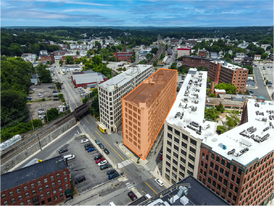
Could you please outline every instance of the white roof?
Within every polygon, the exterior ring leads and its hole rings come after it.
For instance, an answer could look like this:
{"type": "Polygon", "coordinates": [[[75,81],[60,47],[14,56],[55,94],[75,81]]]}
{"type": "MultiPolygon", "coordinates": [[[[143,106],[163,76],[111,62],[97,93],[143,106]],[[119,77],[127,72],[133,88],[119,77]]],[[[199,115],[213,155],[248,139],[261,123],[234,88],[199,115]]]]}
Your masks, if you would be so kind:
{"type": "Polygon", "coordinates": [[[274,126],[274,101],[265,101],[265,103],[257,103],[255,99],[249,99],[247,104],[248,118],[248,122],[220,135],[215,134],[217,123],[215,122],[204,121],[204,115],[206,92],[206,88],[207,72],[203,71],[194,74],[188,74],[178,94],[175,102],[166,120],[170,124],[172,124],[182,128],[190,133],[194,137],[202,140],[202,142],[212,148],[212,150],[226,158],[231,160],[233,159],[243,165],[246,165],[257,158],[261,158],[273,150],[274,140],[274,127],[270,127],[268,130],[262,131],[268,127],[271,121],[274,126]],[[261,138],[268,134],[269,136],[267,140],[259,143],[252,139],[240,134],[243,131],[253,127],[258,129],[252,133],[244,133],[250,137],[254,133],[254,138],[259,137],[261,138]],[[240,151],[246,148],[250,149],[243,154],[239,156],[235,154],[241,154],[240,151]],[[234,155],[228,155],[228,151],[234,150],[235,149],[234,155]],[[197,111],[191,111],[193,107],[197,107],[197,111]],[[270,120],[269,116],[273,116],[273,120],[270,120]],[[198,94],[197,98],[192,94],[198,94]],[[256,115],[256,111],[260,113],[260,115],[256,115]],[[189,83],[191,79],[192,81],[191,86],[189,83]],[[270,115],[268,111],[273,111],[270,115]],[[261,121],[263,117],[266,121],[261,121]],[[200,125],[201,126],[200,135],[199,133],[200,125]],[[225,145],[225,149],[220,145],[225,145]],[[181,118],[182,113],[185,115],[181,118]],[[175,117],[177,113],[177,117],[175,117]]]}
{"type": "Polygon", "coordinates": [[[223,89],[214,89],[216,93],[217,92],[227,92],[223,89]]]}
{"type": "Polygon", "coordinates": [[[102,75],[97,73],[86,73],[88,74],[84,74],[72,75],[74,81],[75,79],[76,83],[76,84],[80,84],[87,83],[97,82],[99,83],[104,80],[102,75]]]}
{"type": "Polygon", "coordinates": [[[115,88],[115,86],[120,87],[127,83],[133,78],[139,74],[152,67],[154,67],[151,65],[137,65],[133,67],[129,67],[129,69],[121,74],[118,75],[110,79],[105,82],[100,84],[100,86],[109,91],[113,91],[115,88]]]}
{"type": "Polygon", "coordinates": [[[213,60],[215,61],[210,61],[216,63],[221,63],[223,67],[233,70],[243,69],[244,70],[248,70],[248,69],[240,67],[240,66],[235,65],[225,62],[227,61],[221,60],[213,60]]]}

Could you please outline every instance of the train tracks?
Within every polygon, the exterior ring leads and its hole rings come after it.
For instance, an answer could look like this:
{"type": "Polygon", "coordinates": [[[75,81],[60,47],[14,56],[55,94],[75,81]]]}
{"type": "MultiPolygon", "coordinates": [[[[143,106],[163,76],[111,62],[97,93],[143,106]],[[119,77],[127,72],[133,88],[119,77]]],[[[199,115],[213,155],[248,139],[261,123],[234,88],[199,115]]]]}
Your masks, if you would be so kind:
{"type": "Polygon", "coordinates": [[[160,34],[158,37],[158,49],[157,54],[146,64],[149,65],[153,65],[154,61],[158,60],[160,57],[163,51],[162,45],[160,41],[160,34]]]}

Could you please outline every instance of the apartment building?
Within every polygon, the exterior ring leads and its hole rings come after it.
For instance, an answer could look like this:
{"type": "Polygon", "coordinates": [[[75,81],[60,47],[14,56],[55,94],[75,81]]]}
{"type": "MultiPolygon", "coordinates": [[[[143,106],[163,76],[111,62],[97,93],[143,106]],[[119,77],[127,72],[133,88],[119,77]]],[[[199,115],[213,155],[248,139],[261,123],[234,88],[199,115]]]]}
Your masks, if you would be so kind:
{"type": "Polygon", "coordinates": [[[183,65],[187,67],[197,67],[204,66],[202,67],[208,69],[209,67],[209,63],[214,59],[208,58],[197,56],[189,56],[185,55],[183,59],[182,64],[183,65]]]}
{"type": "Polygon", "coordinates": [[[99,101],[100,121],[111,131],[117,131],[117,129],[122,123],[122,108],[121,99],[125,96],[135,88],[146,79],[154,73],[154,69],[152,65],[137,65],[130,68],[126,71],[100,84],[98,89],[99,97],[99,101]]]}
{"type": "Polygon", "coordinates": [[[212,82],[213,80],[215,84],[218,84],[223,82],[232,84],[237,87],[237,92],[241,92],[243,93],[245,92],[247,77],[248,79],[248,74],[249,70],[232,64],[225,62],[227,61],[221,60],[214,60],[209,63],[208,74],[208,76],[212,82]]]}
{"type": "Polygon", "coordinates": [[[63,161],[59,162],[61,156],[42,161],[41,163],[36,164],[23,168],[10,172],[1,175],[1,205],[54,205],[63,202],[66,198],[71,196],[71,192],[70,175],[66,163],[63,161]]]}
{"type": "Polygon", "coordinates": [[[145,160],[153,144],[156,139],[169,112],[176,98],[177,82],[177,71],[168,69],[160,69],[122,99],[122,108],[123,130],[123,143],[141,158],[145,160]]]}
{"type": "Polygon", "coordinates": [[[215,132],[217,123],[204,121],[204,116],[206,92],[207,72],[205,71],[199,72],[194,67],[186,77],[182,86],[178,94],[175,102],[164,124],[163,163],[162,177],[172,184],[174,184],[189,175],[193,176],[197,179],[200,153],[200,148],[203,137],[215,132]]]}
{"type": "Polygon", "coordinates": [[[162,177],[173,184],[189,175],[196,177],[208,187],[219,195],[231,204],[238,205],[265,204],[273,199],[273,157],[274,133],[273,129],[274,111],[274,103],[269,101],[268,102],[260,99],[250,99],[245,102],[243,106],[243,112],[241,125],[221,135],[216,134],[216,122],[209,122],[204,120],[205,95],[206,83],[206,72],[197,72],[194,75],[192,69],[192,74],[188,74],[177,96],[177,98],[164,124],[164,137],[163,164],[162,177]]]}

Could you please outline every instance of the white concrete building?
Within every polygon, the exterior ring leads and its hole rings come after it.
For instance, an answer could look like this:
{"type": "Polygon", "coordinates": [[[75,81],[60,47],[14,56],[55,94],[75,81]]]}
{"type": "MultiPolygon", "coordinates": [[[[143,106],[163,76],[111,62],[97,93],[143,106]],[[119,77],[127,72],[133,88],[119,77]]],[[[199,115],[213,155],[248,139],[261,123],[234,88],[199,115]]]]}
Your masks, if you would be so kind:
{"type": "Polygon", "coordinates": [[[122,110],[121,99],[130,92],[151,75],[154,73],[154,69],[152,65],[137,65],[130,68],[126,71],[114,77],[99,85],[98,91],[99,93],[99,101],[100,117],[100,121],[111,131],[117,131],[117,129],[122,123],[122,110]]]}

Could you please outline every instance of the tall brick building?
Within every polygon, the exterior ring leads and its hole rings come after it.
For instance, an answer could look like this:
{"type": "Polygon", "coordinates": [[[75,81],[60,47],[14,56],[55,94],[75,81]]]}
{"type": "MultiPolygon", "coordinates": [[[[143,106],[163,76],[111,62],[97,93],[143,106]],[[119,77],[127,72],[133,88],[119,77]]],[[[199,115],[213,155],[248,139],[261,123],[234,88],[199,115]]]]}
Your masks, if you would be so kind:
{"type": "Polygon", "coordinates": [[[175,70],[163,69],[159,69],[145,81],[123,98],[122,101],[123,137],[124,144],[145,161],[147,155],[157,136],[176,98],[177,80],[177,73],[175,70]]]}
{"type": "Polygon", "coordinates": [[[46,160],[40,163],[23,168],[1,175],[1,205],[54,205],[63,202],[67,197],[71,195],[71,191],[70,176],[66,163],[63,161],[58,161],[62,158],[59,156],[54,158],[46,160]]]}
{"type": "Polygon", "coordinates": [[[203,66],[203,68],[209,69],[207,68],[209,68],[209,64],[211,60],[213,59],[209,58],[194,56],[184,56],[183,58],[182,65],[186,66],[187,67],[194,67],[192,68],[203,66]]]}
{"type": "Polygon", "coordinates": [[[208,76],[210,80],[215,82],[215,84],[218,84],[223,82],[232,84],[237,87],[237,92],[241,92],[243,93],[245,92],[247,77],[248,79],[248,74],[249,70],[232,64],[228,63],[223,60],[215,60],[210,62],[208,70],[208,76]]]}
{"type": "Polygon", "coordinates": [[[266,204],[273,199],[273,165],[274,151],[273,147],[274,143],[274,106],[273,102],[256,99],[247,99],[243,107],[243,113],[241,125],[234,128],[220,135],[216,134],[217,123],[210,121],[204,119],[207,72],[198,72],[194,73],[188,73],[182,86],[178,94],[175,102],[164,124],[163,157],[162,177],[167,181],[173,184],[181,180],[187,176],[192,175],[231,204],[236,205],[261,205],[266,204]]]}

